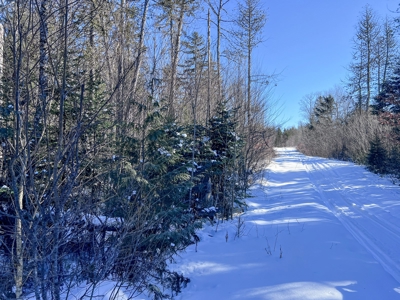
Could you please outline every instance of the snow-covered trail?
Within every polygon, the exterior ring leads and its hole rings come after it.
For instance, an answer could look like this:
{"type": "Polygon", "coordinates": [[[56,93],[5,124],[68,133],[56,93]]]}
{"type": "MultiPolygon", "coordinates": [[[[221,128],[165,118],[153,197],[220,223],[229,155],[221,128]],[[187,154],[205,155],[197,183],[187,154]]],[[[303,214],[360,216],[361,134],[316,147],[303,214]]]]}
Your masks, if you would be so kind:
{"type": "Polygon", "coordinates": [[[387,180],[370,173],[360,166],[345,162],[304,156],[292,148],[277,148],[278,156],[252,190],[252,197],[246,200],[250,208],[240,217],[244,222],[237,237],[238,219],[205,228],[200,232],[201,241],[196,252],[194,246],[178,257],[172,267],[191,278],[191,282],[176,299],[269,299],[273,300],[312,299],[400,299],[400,188],[387,180]]]}
{"type": "Polygon", "coordinates": [[[388,186],[375,183],[365,185],[370,174],[358,166],[348,164],[335,161],[329,161],[322,159],[300,156],[301,160],[307,171],[313,185],[320,195],[321,199],[330,211],[340,220],[343,225],[363,247],[368,250],[390,275],[391,274],[400,284],[400,215],[396,214],[392,215],[391,210],[386,207],[399,202],[399,192],[398,188],[391,190],[394,186],[388,186]],[[394,202],[389,199],[397,199],[394,202]]]}

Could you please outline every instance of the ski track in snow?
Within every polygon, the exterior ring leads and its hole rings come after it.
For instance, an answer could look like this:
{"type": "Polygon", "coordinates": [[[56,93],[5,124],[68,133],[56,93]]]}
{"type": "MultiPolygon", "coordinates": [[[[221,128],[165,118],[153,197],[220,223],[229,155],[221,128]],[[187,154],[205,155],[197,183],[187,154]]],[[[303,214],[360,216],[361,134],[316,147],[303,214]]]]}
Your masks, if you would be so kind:
{"type": "MultiPolygon", "coordinates": [[[[325,204],[357,241],[366,248],[383,267],[392,276],[400,283],[400,228],[396,224],[400,224],[397,218],[397,223],[393,223],[394,218],[391,214],[375,204],[365,205],[366,200],[373,199],[373,195],[366,195],[362,189],[357,190],[351,185],[344,184],[342,180],[342,175],[335,170],[340,163],[336,161],[330,162],[324,159],[321,159],[299,155],[313,185],[320,195],[322,200],[325,204]],[[376,208],[371,212],[364,208],[369,206],[376,208]]],[[[361,171],[359,166],[353,166],[355,174],[361,171]]],[[[377,192],[387,193],[382,188],[376,187],[377,192]]]]}
{"type": "Polygon", "coordinates": [[[400,299],[400,188],[386,179],[371,173],[361,166],[348,162],[305,156],[293,148],[276,148],[277,156],[268,168],[251,189],[252,196],[246,200],[249,207],[242,217],[246,226],[244,237],[225,242],[225,233],[231,237],[237,228],[237,219],[219,224],[219,228],[205,227],[200,234],[199,253],[190,248],[177,259],[176,269],[191,278],[191,283],[176,299],[208,300],[217,299],[321,300],[362,299],[382,300],[387,299],[400,299]],[[284,255],[279,253],[282,246],[284,255]]]}

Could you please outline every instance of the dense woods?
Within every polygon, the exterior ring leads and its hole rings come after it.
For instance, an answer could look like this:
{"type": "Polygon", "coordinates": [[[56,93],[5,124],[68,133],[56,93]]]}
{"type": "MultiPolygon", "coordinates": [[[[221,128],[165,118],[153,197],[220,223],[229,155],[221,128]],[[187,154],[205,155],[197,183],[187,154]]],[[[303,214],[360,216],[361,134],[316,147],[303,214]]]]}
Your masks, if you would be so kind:
{"type": "Polygon", "coordinates": [[[206,222],[216,225],[229,219],[247,207],[244,199],[255,175],[273,159],[273,146],[295,146],[305,154],[353,161],[367,166],[373,172],[400,176],[400,64],[397,39],[400,19],[381,18],[368,5],[361,11],[354,34],[353,55],[345,84],[324,92],[311,92],[300,100],[304,122],[296,128],[280,129],[273,111],[270,91],[276,80],[275,74],[257,73],[254,63],[254,51],[263,41],[263,30],[268,20],[261,0],[56,0],[5,0],[0,2],[0,274],[0,299],[67,299],[78,284],[86,287],[85,297],[92,299],[97,286],[108,279],[114,283],[116,292],[121,288],[132,297],[145,293],[155,299],[173,299],[191,280],[168,268],[175,255],[190,245],[201,242],[195,232],[206,222]]]}
{"type": "MultiPolygon", "coordinates": [[[[155,299],[172,298],[188,283],[189,279],[168,269],[167,263],[177,253],[199,240],[195,232],[205,222],[220,222],[233,217],[234,212],[245,206],[243,199],[254,175],[272,156],[274,126],[268,117],[267,84],[261,84],[255,79],[252,68],[252,52],[262,40],[261,33],[267,17],[258,0],[231,1],[169,0],[164,1],[94,0],[19,0],[0,2],[1,25],[0,153],[0,299],[21,299],[28,295],[36,299],[65,299],[77,284],[86,283],[86,296],[90,298],[98,284],[105,280],[113,280],[117,290],[122,287],[133,296],[145,292],[155,299]],[[227,5],[238,8],[238,15],[227,14],[227,5]],[[207,28],[199,32],[195,28],[207,28]]],[[[268,74],[256,74],[265,78],[273,78],[268,74]]]]}
{"type": "Polygon", "coordinates": [[[353,41],[353,58],[348,67],[348,76],[343,85],[337,86],[328,91],[311,93],[303,97],[300,101],[301,112],[304,121],[299,127],[276,131],[275,144],[279,146],[296,146],[299,150],[308,155],[319,156],[347,160],[366,165],[372,171],[382,174],[390,174],[400,178],[400,113],[399,101],[400,97],[398,36],[399,32],[399,18],[392,19],[380,17],[368,4],[361,10],[355,30],[353,41]]]}

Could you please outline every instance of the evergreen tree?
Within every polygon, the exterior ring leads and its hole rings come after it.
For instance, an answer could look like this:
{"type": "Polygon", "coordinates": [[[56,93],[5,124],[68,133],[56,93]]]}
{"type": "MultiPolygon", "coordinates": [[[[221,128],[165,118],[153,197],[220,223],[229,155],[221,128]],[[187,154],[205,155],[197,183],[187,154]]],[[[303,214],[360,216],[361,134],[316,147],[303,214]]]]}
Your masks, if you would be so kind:
{"type": "Polygon", "coordinates": [[[375,97],[374,102],[372,106],[372,113],[378,116],[378,117],[382,125],[390,126],[392,132],[391,138],[397,142],[400,142],[400,64],[397,64],[392,76],[382,85],[382,91],[375,97]]]}
{"type": "Polygon", "coordinates": [[[314,116],[315,114],[317,124],[322,125],[329,125],[332,123],[333,119],[333,114],[335,102],[334,98],[330,95],[328,96],[319,96],[317,100],[314,109],[314,116]]]}
{"type": "Polygon", "coordinates": [[[221,211],[224,218],[232,217],[233,213],[233,209],[235,205],[243,205],[240,201],[241,193],[246,188],[247,182],[240,184],[239,179],[238,167],[242,158],[242,152],[243,142],[241,138],[236,134],[235,110],[226,108],[226,103],[220,103],[217,109],[216,115],[210,121],[210,135],[212,151],[214,152],[215,158],[211,170],[211,174],[213,186],[213,194],[216,204],[221,211]]]}
{"type": "Polygon", "coordinates": [[[393,145],[388,155],[387,169],[389,174],[393,174],[394,175],[398,178],[400,177],[400,150],[398,145],[393,145]]]}
{"type": "MultiPolygon", "coordinates": [[[[211,64],[211,31],[208,35],[208,71],[205,64],[206,52],[203,38],[196,31],[181,44],[187,17],[193,16],[201,2],[193,0],[133,1],[120,0],[102,1],[57,1],[39,0],[33,4],[28,1],[14,1],[0,8],[4,29],[4,60],[1,66],[0,121],[1,162],[0,169],[0,258],[4,267],[0,279],[0,290],[10,298],[21,298],[33,292],[36,299],[60,299],[75,283],[88,282],[91,286],[83,297],[89,297],[101,281],[112,278],[134,291],[149,291],[157,298],[169,298],[161,290],[168,288],[177,294],[188,281],[181,275],[168,270],[167,261],[195,240],[195,232],[205,217],[214,217],[217,206],[224,218],[232,217],[234,207],[241,204],[244,189],[248,186],[247,171],[242,138],[237,135],[236,110],[231,109],[233,85],[225,88],[229,81],[222,79],[219,42],[217,48],[217,66],[211,64]],[[212,112],[224,93],[231,101],[220,105],[212,120],[212,112]],[[207,94],[205,87],[205,76],[209,76],[207,94]],[[161,49],[168,38],[169,49],[161,49]],[[163,97],[171,105],[161,106],[163,97]],[[178,111],[182,120],[174,120],[178,111]],[[145,43],[144,36],[154,36],[145,43]]],[[[255,86],[251,88],[251,52],[260,41],[260,32],[265,20],[264,12],[257,12],[260,1],[245,1],[241,7],[240,27],[248,58],[248,82],[237,82],[237,91],[244,83],[248,86],[246,130],[249,134],[248,153],[266,139],[264,118],[255,86]],[[257,139],[250,138],[256,131],[257,139]]],[[[219,2],[216,14],[219,24],[223,8],[229,1],[219,2]]],[[[265,157],[252,155],[252,164],[265,157]]],[[[222,35],[219,26],[218,39],[222,35]]]]}
{"type": "Polygon", "coordinates": [[[387,173],[387,158],[388,160],[387,150],[385,149],[383,144],[379,136],[376,133],[374,140],[370,142],[370,147],[369,152],[367,156],[367,160],[368,168],[372,171],[378,173],[383,174],[387,173]]]}

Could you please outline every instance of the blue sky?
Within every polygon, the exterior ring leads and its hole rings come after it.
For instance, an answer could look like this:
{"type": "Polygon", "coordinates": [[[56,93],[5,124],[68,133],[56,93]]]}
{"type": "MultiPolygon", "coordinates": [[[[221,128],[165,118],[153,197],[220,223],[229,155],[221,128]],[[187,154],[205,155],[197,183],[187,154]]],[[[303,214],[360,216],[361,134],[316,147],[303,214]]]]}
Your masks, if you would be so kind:
{"type": "Polygon", "coordinates": [[[362,10],[368,4],[374,9],[379,16],[383,18],[387,15],[391,17],[396,15],[389,10],[395,11],[399,5],[400,0],[265,0],[261,0],[267,11],[268,19],[264,31],[264,41],[256,51],[254,60],[263,73],[280,73],[280,79],[274,91],[273,99],[278,99],[282,107],[281,120],[288,120],[283,127],[297,126],[301,119],[298,104],[301,98],[310,93],[326,91],[346,80],[347,72],[346,68],[351,61],[352,51],[352,42],[355,32],[355,28],[362,10]]]}

